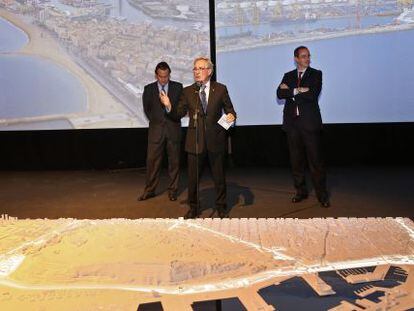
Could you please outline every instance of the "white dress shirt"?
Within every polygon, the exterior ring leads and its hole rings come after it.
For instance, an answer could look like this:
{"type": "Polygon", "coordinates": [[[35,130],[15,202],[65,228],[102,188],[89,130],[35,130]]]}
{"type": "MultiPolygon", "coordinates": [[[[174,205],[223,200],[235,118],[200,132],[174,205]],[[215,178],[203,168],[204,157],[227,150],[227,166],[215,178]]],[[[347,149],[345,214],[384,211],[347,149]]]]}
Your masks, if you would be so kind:
{"type": "MultiPolygon", "coordinates": [[[[301,79],[303,79],[303,77],[307,69],[308,68],[303,69],[305,70],[299,71],[299,69],[297,69],[298,78],[299,80],[299,75],[300,71],[302,73],[301,75],[301,79]]],[[[296,96],[299,92],[298,88],[294,88],[294,96],[296,96]]]]}
{"type": "MultiPolygon", "coordinates": [[[[210,86],[211,82],[210,84],[210,79],[205,85],[205,89],[207,104],[209,99],[210,86]]],[[[201,93],[201,88],[200,91],[201,93]]]]}

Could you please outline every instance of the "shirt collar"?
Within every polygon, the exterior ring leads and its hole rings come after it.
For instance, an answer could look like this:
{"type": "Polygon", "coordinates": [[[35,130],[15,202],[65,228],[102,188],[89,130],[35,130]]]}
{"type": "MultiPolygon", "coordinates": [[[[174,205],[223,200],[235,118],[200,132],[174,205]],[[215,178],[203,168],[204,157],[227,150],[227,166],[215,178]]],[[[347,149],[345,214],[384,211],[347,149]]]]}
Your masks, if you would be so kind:
{"type": "Polygon", "coordinates": [[[303,77],[306,71],[309,67],[305,68],[305,69],[300,71],[299,69],[297,67],[298,76],[299,74],[299,72],[302,72],[302,77],[303,77]]]}
{"type": "MultiPolygon", "coordinates": [[[[158,89],[161,90],[162,89],[162,85],[158,82],[160,81],[157,81],[158,89]]],[[[167,91],[169,84],[169,82],[168,82],[164,85],[164,89],[167,91]]]]}

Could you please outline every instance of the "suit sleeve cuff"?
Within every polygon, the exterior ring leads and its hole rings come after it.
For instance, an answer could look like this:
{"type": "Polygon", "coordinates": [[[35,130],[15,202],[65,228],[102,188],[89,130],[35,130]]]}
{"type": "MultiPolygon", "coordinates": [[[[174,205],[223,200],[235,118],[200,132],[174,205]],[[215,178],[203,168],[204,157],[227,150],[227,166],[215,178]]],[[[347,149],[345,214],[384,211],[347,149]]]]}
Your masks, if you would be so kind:
{"type": "Polygon", "coordinates": [[[294,88],[293,93],[294,97],[295,96],[299,94],[299,92],[298,88],[294,88]]]}

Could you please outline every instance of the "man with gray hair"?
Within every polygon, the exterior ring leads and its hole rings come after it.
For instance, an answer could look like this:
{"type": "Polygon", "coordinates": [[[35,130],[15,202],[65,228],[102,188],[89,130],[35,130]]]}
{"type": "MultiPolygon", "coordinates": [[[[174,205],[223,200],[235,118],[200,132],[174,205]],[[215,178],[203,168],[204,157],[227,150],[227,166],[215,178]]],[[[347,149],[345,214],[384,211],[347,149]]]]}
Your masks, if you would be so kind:
{"type": "Polygon", "coordinates": [[[198,192],[198,184],[205,159],[208,158],[216,191],[216,209],[220,218],[228,216],[226,197],[226,187],[224,161],[225,156],[227,132],[218,122],[224,112],[226,115],[226,121],[230,123],[236,120],[236,114],[229,96],[226,86],[222,84],[211,80],[214,65],[208,57],[199,57],[194,60],[193,74],[195,83],[185,88],[184,88],[177,107],[172,106],[168,97],[161,97],[161,101],[169,112],[173,118],[182,118],[188,113],[190,118],[185,145],[185,149],[188,154],[188,198],[190,209],[185,216],[187,218],[195,218],[200,215],[198,192]]]}

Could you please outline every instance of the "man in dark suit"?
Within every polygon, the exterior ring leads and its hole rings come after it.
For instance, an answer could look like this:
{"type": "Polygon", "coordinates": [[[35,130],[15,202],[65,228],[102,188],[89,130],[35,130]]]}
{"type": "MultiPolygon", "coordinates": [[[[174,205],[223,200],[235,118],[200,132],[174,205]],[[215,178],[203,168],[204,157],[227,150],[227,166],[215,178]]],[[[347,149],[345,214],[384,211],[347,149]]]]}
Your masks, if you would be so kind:
{"type": "Polygon", "coordinates": [[[213,65],[209,58],[201,57],[195,59],[193,71],[195,83],[185,88],[176,108],[172,107],[169,99],[165,97],[161,98],[162,102],[175,118],[180,118],[188,114],[190,118],[185,145],[185,149],[188,154],[188,198],[190,209],[185,218],[194,218],[198,216],[200,212],[197,194],[198,182],[205,158],[208,157],[215,186],[216,192],[216,207],[219,217],[227,217],[226,187],[224,161],[227,138],[227,133],[225,129],[217,123],[224,113],[226,114],[226,121],[230,123],[236,120],[236,115],[226,87],[225,85],[210,80],[213,70],[213,65]]]}
{"type": "Polygon", "coordinates": [[[168,196],[171,201],[177,200],[177,194],[179,174],[180,141],[181,137],[181,120],[171,119],[160,99],[163,96],[169,98],[173,109],[177,104],[183,88],[182,84],[170,80],[171,69],[166,62],[160,62],[155,69],[155,76],[157,81],[145,86],[143,94],[143,105],[145,113],[149,121],[147,159],[147,164],[146,185],[143,194],[137,199],[140,201],[155,197],[155,190],[158,185],[164,150],[167,149],[168,161],[168,170],[170,181],[168,188],[168,196]]]}
{"type": "Polygon", "coordinates": [[[294,50],[294,58],[298,68],[284,74],[282,81],[277,90],[277,95],[279,99],[286,99],[283,115],[283,129],[286,133],[289,147],[291,164],[296,193],[292,199],[293,204],[308,198],[308,192],[305,180],[305,168],[307,159],[316,194],[321,206],[326,208],[330,206],[326,184],[326,172],[321,151],[321,137],[322,121],[318,102],[318,98],[322,88],[322,72],[310,67],[310,53],[307,47],[301,46],[294,50]]]}

